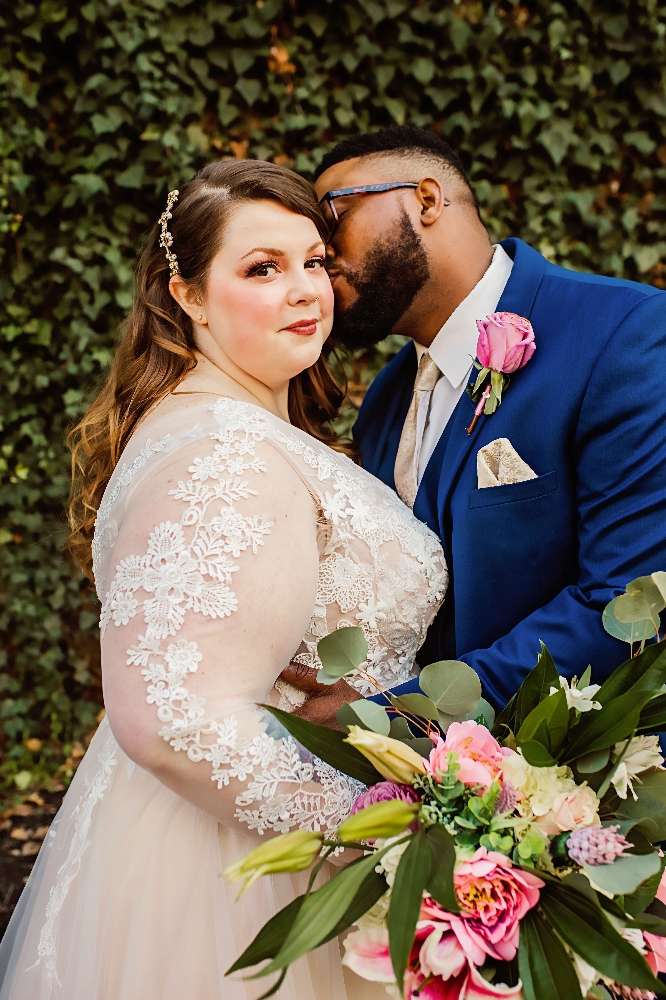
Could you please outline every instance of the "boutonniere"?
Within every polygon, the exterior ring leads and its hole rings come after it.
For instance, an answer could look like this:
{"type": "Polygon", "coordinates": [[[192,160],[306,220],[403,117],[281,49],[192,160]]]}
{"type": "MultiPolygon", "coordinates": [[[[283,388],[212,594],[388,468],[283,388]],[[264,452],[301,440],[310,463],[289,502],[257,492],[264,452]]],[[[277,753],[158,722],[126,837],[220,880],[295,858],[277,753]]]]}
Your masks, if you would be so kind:
{"type": "Polygon", "coordinates": [[[488,316],[485,320],[476,321],[479,334],[477,345],[477,359],[473,364],[479,373],[473,386],[468,386],[467,391],[474,402],[478,402],[472,421],[466,430],[471,434],[481,414],[492,415],[502,401],[502,394],[509,384],[511,374],[525,366],[536,350],[534,331],[529,320],[514,313],[499,312],[488,316]],[[485,383],[489,375],[490,381],[485,383]]]}

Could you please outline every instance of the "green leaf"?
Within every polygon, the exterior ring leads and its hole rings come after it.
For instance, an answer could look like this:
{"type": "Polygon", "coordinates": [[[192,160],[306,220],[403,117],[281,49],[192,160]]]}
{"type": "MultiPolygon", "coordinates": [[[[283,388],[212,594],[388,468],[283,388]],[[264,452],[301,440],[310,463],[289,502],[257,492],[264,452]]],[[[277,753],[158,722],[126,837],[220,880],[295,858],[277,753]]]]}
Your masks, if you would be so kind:
{"type": "Polygon", "coordinates": [[[368,785],[385,780],[362,754],[349,744],[345,742],[347,734],[318,725],[268,705],[263,706],[272,715],[306,748],[319,758],[342,772],[368,785]]]}
{"type": "Polygon", "coordinates": [[[569,713],[565,690],[558,684],[556,692],[542,700],[529,714],[522,724],[516,736],[517,743],[521,745],[527,741],[538,740],[552,754],[557,752],[568,730],[569,713]]]}
{"type": "Polygon", "coordinates": [[[562,749],[560,756],[560,763],[571,763],[579,757],[611,746],[629,737],[637,727],[640,716],[641,705],[635,705],[636,700],[640,700],[640,695],[626,695],[603,706],[601,710],[592,710],[573,730],[570,738],[562,749]]]}
{"type": "Polygon", "coordinates": [[[560,688],[559,676],[553,660],[545,645],[541,642],[541,650],[537,664],[524,680],[515,697],[515,722],[511,728],[515,731],[519,728],[532,710],[545,698],[549,696],[550,687],[560,688]]]}
{"type": "Polygon", "coordinates": [[[640,819],[647,817],[654,823],[656,828],[653,840],[658,841],[666,839],[666,771],[656,770],[641,776],[640,783],[634,781],[634,789],[637,797],[635,801],[630,794],[626,800],[620,800],[616,808],[617,815],[640,819]]]}
{"type": "Polygon", "coordinates": [[[299,912],[305,898],[302,894],[273,916],[261,929],[252,942],[224,975],[229,975],[240,970],[253,966],[267,959],[273,959],[282,946],[299,912]]]}
{"type": "Polygon", "coordinates": [[[630,623],[647,619],[657,622],[659,613],[666,607],[666,601],[659,588],[651,576],[643,576],[626,585],[626,594],[617,597],[613,602],[614,614],[618,621],[625,623],[630,623]]]}
{"type": "Polygon", "coordinates": [[[431,853],[424,830],[419,830],[408,845],[400,860],[395,876],[388,916],[389,947],[396,980],[402,992],[404,976],[413,942],[422,902],[422,896],[429,879],[431,868],[431,853]]]}
{"type": "Polygon", "coordinates": [[[576,768],[580,773],[585,774],[596,773],[605,767],[608,763],[610,755],[610,747],[583,755],[576,762],[576,768]]]}
{"type": "Polygon", "coordinates": [[[465,663],[453,660],[444,660],[430,664],[423,669],[419,676],[419,686],[438,709],[448,715],[457,716],[469,712],[475,708],[481,697],[481,683],[475,671],[465,663]]]}
{"type": "Polygon", "coordinates": [[[358,668],[365,661],[368,652],[367,643],[362,630],[357,627],[346,627],[338,629],[321,639],[317,645],[317,651],[324,670],[329,676],[338,679],[358,668]]]}
{"type": "Polygon", "coordinates": [[[602,685],[595,697],[603,706],[621,695],[626,695],[634,688],[645,693],[644,705],[654,696],[660,692],[666,678],[666,639],[649,646],[643,652],[621,664],[602,685]]]}
{"type": "Polygon", "coordinates": [[[652,907],[653,903],[658,902],[655,898],[666,863],[666,856],[660,859],[660,866],[659,871],[642,883],[634,893],[625,896],[624,901],[624,907],[627,913],[633,916],[636,916],[644,912],[648,907],[652,907]]]}
{"type": "Polygon", "coordinates": [[[661,867],[659,855],[655,853],[637,855],[631,854],[618,858],[612,863],[592,867],[587,865],[583,866],[588,877],[594,884],[604,891],[611,892],[615,895],[630,894],[636,891],[641,884],[659,871],[661,867]]]}
{"type": "Polygon", "coordinates": [[[423,695],[417,694],[406,694],[408,695],[396,696],[391,695],[391,702],[396,708],[427,720],[439,721],[439,713],[437,708],[431,700],[423,695]]]}
{"type": "Polygon", "coordinates": [[[343,918],[349,911],[366,878],[373,873],[379,859],[389,848],[356,860],[333,876],[329,881],[308,896],[301,907],[293,924],[280,950],[273,960],[252,978],[261,978],[289,965],[302,955],[312,950],[337,933],[343,918]]]}
{"type": "Polygon", "coordinates": [[[602,623],[606,631],[615,638],[633,645],[634,643],[646,641],[656,635],[655,625],[652,621],[645,619],[628,623],[621,622],[615,615],[615,602],[621,598],[617,598],[605,607],[602,616],[602,623]]]}
{"type": "Polygon", "coordinates": [[[642,989],[650,989],[662,995],[663,988],[653,975],[641,954],[616,931],[601,909],[580,892],[554,880],[548,880],[541,891],[539,904],[544,914],[561,939],[577,954],[601,973],[615,981],[642,989]]]}
{"type": "Polygon", "coordinates": [[[390,731],[389,735],[393,738],[402,741],[411,740],[415,737],[404,718],[398,716],[390,719],[390,731]]]}
{"type": "Polygon", "coordinates": [[[639,719],[637,731],[637,735],[658,733],[666,729],[666,693],[652,698],[642,710],[639,719]]]}
{"type": "Polygon", "coordinates": [[[571,1000],[580,995],[580,986],[572,961],[560,940],[537,910],[532,909],[521,919],[520,928],[518,959],[518,968],[523,987],[524,1000],[571,1000]]]}
{"type": "Polygon", "coordinates": [[[426,888],[427,892],[449,913],[460,913],[460,908],[454,887],[453,875],[456,860],[455,841],[442,824],[434,824],[426,830],[426,840],[431,853],[431,869],[426,888]]]}
{"type": "Polygon", "coordinates": [[[557,766],[558,762],[543,745],[535,740],[528,740],[521,744],[521,749],[525,758],[532,766],[543,767],[557,766]]]}
{"type": "Polygon", "coordinates": [[[385,709],[373,702],[363,699],[349,703],[349,707],[364,727],[370,730],[385,736],[390,735],[390,721],[385,709]]]}

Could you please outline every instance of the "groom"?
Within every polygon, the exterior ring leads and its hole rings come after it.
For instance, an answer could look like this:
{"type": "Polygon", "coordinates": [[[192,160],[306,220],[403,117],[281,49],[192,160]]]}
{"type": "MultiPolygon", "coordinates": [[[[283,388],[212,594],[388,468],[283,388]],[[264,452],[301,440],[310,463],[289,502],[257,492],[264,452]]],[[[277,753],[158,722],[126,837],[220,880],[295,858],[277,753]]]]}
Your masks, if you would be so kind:
{"type": "MultiPolygon", "coordinates": [[[[426,130],[405,125],[346,139],[325,156],[316,176],[316,192],[330,223],[330,274],[337,304],[334,336],[351,348],[370,347],[392,332],[411,339],[371,384],[353,430],[364,467],[391,487],[442,540],[451,577],[447,598],[418,657],[421,666],[438,659],[461,659],[473,667],[481,679],[484,696],[499,709],[509,700],[536,661],[543,640],[562,674],[571,677],[592,664],[593,678],[601,682],[627,655],[627,646],[604,632],[601,610],[633,578],[666,568],[666,293],[648,285],[564,270],[515,237],[492,246],[461,163],[445,142],[426,130]],[[513,313],[531,322],[537,350],[513,375],[494,414],[480,416],[470,433],[476,406],[465,389],[476,379],[477,322],[496,312],[513,313]]],[[[414,680],[396,689],[399,693],[418,689],[414,680]]]]}

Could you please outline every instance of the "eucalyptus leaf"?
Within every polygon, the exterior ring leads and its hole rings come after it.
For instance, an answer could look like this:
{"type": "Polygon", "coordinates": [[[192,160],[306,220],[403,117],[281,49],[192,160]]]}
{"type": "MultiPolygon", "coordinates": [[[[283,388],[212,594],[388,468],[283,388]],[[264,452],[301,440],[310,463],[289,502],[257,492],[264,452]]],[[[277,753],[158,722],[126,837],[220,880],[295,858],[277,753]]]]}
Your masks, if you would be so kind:
{"type": "Polygon", "coordinates": [[[585,865],[583,867],[588,877],[595,886],[604,891],[611,892],[615,895],[630,894],[636,891],[641,884],[659,871],[661,866],[658,853],[636,855],[632,854],[617,858],[610,864],[597,865],[593,867],[585,865]]]}
{"type": "Polygon", "coordinates": [[[431,739],[426,737],[418,737],[403,741],[423,757],[427,759],[434,746],[434,745],[431,739]]]}
{"type": "Polygon", "coordinates": [[[621,598],[616,598],[605,607],[602,616],[602,623],[606,631],[615,638],[633,645],[634,643],[646,641],[656,636],[655,624],[648,619],[642,619],[627,623],[618,619],[615,612],[616,602],[621,598]]]}
{"type": "Polygon", "coordinates": [[[608,764],[610,756],[610,747],[583,755],[576,762],[576,767],[579,772],[583,774],[587,774],[596,773],[601,770],[608,764]]]}
{"type": "Polygon", "coordinates": [[[438,720],[439,714],[436,705],[428,698],[423,695],[417,694],[407,694],[399,696],[391,696],[391,702],[394,707],[426,720],[438,720]]]}
{"type": "Polygon", "coordinates": [[[385,736],[390,735],[390,721],[385,709],[373,702],[365,699],[360,699],[349,704],[349,706],[365,728],[385,736]]]}
{"type": "Polygon", "coordinates": [[[390,721],[390,730],[389,735],[393,738],[402,741],[414,739],[414,734],[404,718],[399,716],[393,716],[390,721]]]}
{"type": "Polygon", "coordinates": [[[370,729],[362,721],[352,708],[350,703],[344,703],[338,710],[336,714],[336,721],[341,728],[349,733],[349,726],[356,725],[364,729],[370,729]]]}
{"type": "Polygon", "coordinates": [[[658,622],[658,615],[666,606],[666,601],[659,588],[651,576],[643,576],[626,585],[626,594],[617,597],[613,603],[614,614],[619,622],[630,623],[650,619],[658,622]]]}
{"type": "Polygon", "coordinates": [[[448,715],[456,716],[471,712],[477,705],[481,696],[481,683],[475,671],[465,663],[453,660],[436,661],[423,668],[419,676],[419,686],[438,709],[448,715]]]}
{"type": "Polygon", "coordinates": [[[362,630],[358,627],[346,627],[337,629],[320,640],[317,645],[317,651],[324,670],[328,676],[338,679],[358,668],[366,660],[368,652],[367,643],[362,630]]]}

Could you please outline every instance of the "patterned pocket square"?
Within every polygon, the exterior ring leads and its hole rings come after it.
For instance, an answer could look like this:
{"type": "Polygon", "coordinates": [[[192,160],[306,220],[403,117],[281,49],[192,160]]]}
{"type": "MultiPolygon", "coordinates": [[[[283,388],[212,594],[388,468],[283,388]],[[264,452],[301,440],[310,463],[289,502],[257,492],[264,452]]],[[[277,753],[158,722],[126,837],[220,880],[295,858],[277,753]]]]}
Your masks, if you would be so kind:
{"type": "Polygon", "coordinates": [[[491,442],[479,450],[477,454],[477,463],[478,489],[521,482],[532,479],[538,478],[536,473],[523,461],[513,447],[508,439],[500,438],[491,442]]]}

